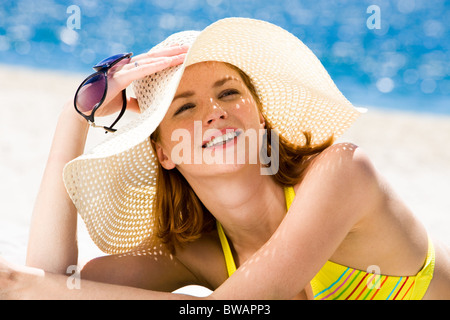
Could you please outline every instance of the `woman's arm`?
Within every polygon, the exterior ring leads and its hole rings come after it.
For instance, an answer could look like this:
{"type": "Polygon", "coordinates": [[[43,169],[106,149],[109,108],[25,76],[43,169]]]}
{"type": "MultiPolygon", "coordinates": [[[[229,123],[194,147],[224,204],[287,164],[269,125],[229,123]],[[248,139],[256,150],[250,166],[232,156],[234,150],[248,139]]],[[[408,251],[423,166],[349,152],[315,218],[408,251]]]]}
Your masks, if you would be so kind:
{"type": "Polygon", "coordinates": [[[381,198],[376,175],[368,160],[356,146],[346,144],[329,147],[317,157],[298,188],[295,198],[285,218],[268,242],[249,259],[226,281],[210,296],[214,299],[291,299],[303,288],[305,288],[327,260],[332,256],[349,232],[377,206],[381,198]]]}
{"type": "Polygon", "coordinates": [[[74,299],[87,300],[100,299],[104,300],[108,299],[121,300],[154,299],[196,299],[196,297],[186,295],[174,294],[167,292],[152,291],[143,289],[113,284],[96,282],[82,279],[78,279],[76,275],[68,277],[64,275],[46,272],[41,269],[29,267],[20,266],[9,263],[0,258],[0,300],[15,300],[19,299],[26,300],[54,300],[61,299],[65,300],[74,299]]]}
{"type": "MultiPolygon", "coordinates": [[[[329,259],[352,228],[374,207],[376,202],[380,200],[377,182],[369,162],[358,150],[342,150],[342,146],[334,146],[329,148],[317,159],[316,164],[307,174],[297,191],[297,195],[286,217],[269,241],[246,262],[208,298],[213,299],[290,299],[306,286],[324,263],[329,259]]],[[[67,286],[67,277],[48,273],[29,276],[28,285],[23,289],[17,289],[19,283],[23,287],[27,280],[27,272],[14,270],[8,271],[14,275],[0,277],[0,287],[12,288],[21,298],[110,299],[184,299],[193,297],[88,281],[81,279],[80,289],[69,290],[67,286]]]]}
{"type": "MultiPolygon", "coordinates": [[[[78,253],[76,236],[77,220],[76,210],[66,191],[62,178],[62,174],[65,164],[83,153],[88,130],[87,122],[75,112],[72,102],[67,102],[59,118],[48,160],[36,201],[33,213],[29,238],[26,263],[29,266],[40,268],[53,273],[66,273],[68,266],[77,264],[78,253]]],[[[134,57],[129,61],[124,60],[111,69],[108,75],[108,92],[101,110],[97,111],[96,116],[111,114],[119,110],[122,104],[120,92],[135,80],[162,70],[182,63],[188,48],[179,46],[161,49],[134,57]],[[134,62],[139,62],[139,67],[135,66],[134,62]]],[[[135,98],[128,98],[127,110],[140,111],[135,98]]]]}
{"type": "Polygon", "coordinates": [[[59,118],[48,160],[34,208],[31,224],[26,262],[27,266],[37,267],[53,273],[65,273],[68,266],[77,264],[77,258],[78,254],[76,237],[77,213],[75,208],[64,187],[62,176],[63,167],[68,162],[83,153],[88,130],[88,123],[82,118],[77,115],[70,101],[65,106],[59,118]]]}
{"type": "Polygon", "coordinates": [[[154,242],[148,243],[144,247],[125,254],[121,254],[99,257],[88,262],[83,268],[80,275],[81,281],[89,280],[99,282],[165,292],[171,292],[185,286],[193,284],[202,285],[193,273],[175,256],[170,253],[164,244],[154,242]]]}

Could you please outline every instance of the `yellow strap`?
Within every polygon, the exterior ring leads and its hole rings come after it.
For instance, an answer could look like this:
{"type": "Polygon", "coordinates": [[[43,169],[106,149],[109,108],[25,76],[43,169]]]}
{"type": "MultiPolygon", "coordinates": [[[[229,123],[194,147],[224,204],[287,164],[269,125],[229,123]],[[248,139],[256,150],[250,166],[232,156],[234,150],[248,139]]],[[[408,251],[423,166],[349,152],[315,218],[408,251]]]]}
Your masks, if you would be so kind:
{"type": "Polygon", "coordinates": [[[435,251],[434,246],[432,240],[430,236],[428,236],[428,251],[426,261],[423,267],[417,274],[415,277],[415,282],[413,290],[411,295],[410,300],[422,300],[427,290],[432,279],[434,274],[435,262],[435,251]]]}
{"type": "Polygon", "coordinates": [[[291,186],[287,187],[284,187],[284,191],[286,202],[286,207],[288,211],[295,197],[295,192],[293,187],[291,186]]]}
{"type": "MultiPolygon", "coordinates": [[[[236,270],[236,267],[232,253],[228,242],[222,226],[218,220],[216,220],[216,223],[219,237],[224,255],[226,265],[229,278],[236,270]]],[[[295,193],[293,187],[284,187],[284,192],[286,200],[286,206],[288,211],[295,197],[295,193]]]]}
{"type": "Polygon", "coordinates": [[[236,270],[236,267],[232,254],[230,247],[225,234],[222,226],[218,220],[216,220],[216,222],[218,233],[225,259],[228,274],[229,278],[236,270]]]}

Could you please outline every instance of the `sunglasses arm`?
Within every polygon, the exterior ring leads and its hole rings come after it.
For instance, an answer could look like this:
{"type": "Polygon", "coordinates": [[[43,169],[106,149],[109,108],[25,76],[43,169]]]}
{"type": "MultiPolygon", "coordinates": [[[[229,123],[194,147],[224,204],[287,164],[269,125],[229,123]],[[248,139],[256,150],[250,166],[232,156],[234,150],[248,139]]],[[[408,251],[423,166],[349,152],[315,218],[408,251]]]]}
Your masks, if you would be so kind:
{"type": "Polygon", "coordinates": [[[114,132],[117,130],[112,128],[121,118],[124,114],[126,110],[127,104],[126,89],[125,89],[123,90],[122,91],[122,102],[123,100],[122,108],[117,118],[116,119],[109,128],[105,128],[105,129],[114,130],[109,132],[114,132]]]}
{"type": "Polygon", "coordinates": [[[112,128],[120,119],[123,115],[126,109],[127,104],[126,95],[126,89],[125,89],[123,90],[122,91],[122,96],[123,104],[120,113],[114,122],[110,127],[96,125],[95,123],[90,120],[88,120],[88,122],[91,127],[98,128],[102,128],[106,130],[105,134],[106,133],[108,132],[112,133],[117,131],[117,130],[112,128]]]}
{"type": "Polygon", "coordinates": [[[96,128],[102,128],[107,131],[105,133],[109,132],[112,133],[116,131],[116,129],[109,128],[105,126],[96,125],[94,122],[88,121],[88,123],[91,127],[96,128]]]}

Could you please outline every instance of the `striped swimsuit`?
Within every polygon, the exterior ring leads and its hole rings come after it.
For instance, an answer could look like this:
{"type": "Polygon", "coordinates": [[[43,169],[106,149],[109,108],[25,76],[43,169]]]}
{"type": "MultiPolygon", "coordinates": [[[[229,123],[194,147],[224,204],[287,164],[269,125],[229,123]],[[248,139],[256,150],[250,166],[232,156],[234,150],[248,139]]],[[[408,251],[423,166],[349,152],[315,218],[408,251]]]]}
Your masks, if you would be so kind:
{"type": "MultiPolygon", "coordinates": [[[[315,300],[418,300],[422,299],[426,291],[433,276],[435,260],[435,254],[433,244],[429,238],[428,245],[428,252],[426,260],[422,269],[415,276],[391,276],[376,274],[376,267],[372,270],[365,271],[352,268],[328,261],[325,264],[310,282],[315,300]]],[[[221,225],[217,220],[217,228],[224,255],[229,277],[233,274],[236,268],[232,253],[225,234],[221,225]]],[[[285,192],[287,208],[289,208],[295,196],[293,187],[286,187],[285,192]]]]}

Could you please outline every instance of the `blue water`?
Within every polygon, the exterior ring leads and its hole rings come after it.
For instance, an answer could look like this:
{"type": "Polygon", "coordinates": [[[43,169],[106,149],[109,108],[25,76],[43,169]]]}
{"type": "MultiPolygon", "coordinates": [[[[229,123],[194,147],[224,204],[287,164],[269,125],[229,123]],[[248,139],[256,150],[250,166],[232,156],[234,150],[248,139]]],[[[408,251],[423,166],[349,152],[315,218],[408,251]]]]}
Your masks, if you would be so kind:
{"type": "Polygon", "coordinates": [[[235,16],[256,18],[274,23],[290,31],[301,39],[316,53],[339,87],[349,100],[358,105],[367,105],[416,111],[450,114],[450,2],[443,0],[400,0],[390,1],[360,0],[348,1],[316,0],[312,1],[294,0],[239,0],[235,1],[217,0],[153,0],[149,1],[133,0],[102,1],[96,0],[20,0],[16,1],[0,0],[0,63],[79,72],[89,74],[93,64],[107,56],[120,52],[131,51],[136,54],[144,52],[173,32],[189,29],[200,30],[220,18],[235,16]],[[377,6],[379,14],[375,11],[366,11],[371,4],[377,6]],[[79,9],[79,14],[71,8],[79,9]]]}

